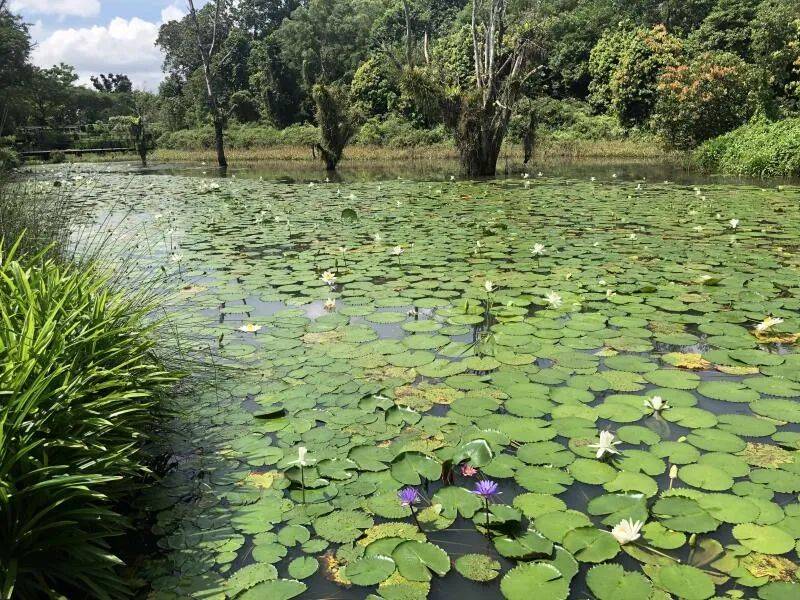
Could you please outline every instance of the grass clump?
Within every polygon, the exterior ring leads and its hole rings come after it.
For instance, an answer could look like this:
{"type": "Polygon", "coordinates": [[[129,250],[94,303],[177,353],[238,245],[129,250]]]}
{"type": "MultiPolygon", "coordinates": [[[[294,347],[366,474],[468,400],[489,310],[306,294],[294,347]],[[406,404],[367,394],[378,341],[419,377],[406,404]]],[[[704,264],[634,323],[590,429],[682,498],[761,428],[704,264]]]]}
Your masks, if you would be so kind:
{"type": "Polygon", "coordinates": [[[696,164],[705,170],[737,175],[760,177],[800,175],[800,118],[792,118],[770,123],[762,121],[749,123],[729,133],[707,141],[694,152],[693,157],[696,164]]]}
{"type": "Polygon", "coordinates": [[[16,244],[0,252],[0,488],[0,598],[81,597],[114,598],[128,596],[127,584],[118,572],[121,562],[114,550],[113,540],[124,533],[129,524],[117,508],[147,472],[140,453],[160,397],[176,380],[176,375],[165,370],[155,355],[146,305],[141,298],[111,291],[106,279],[91,267],[67,263],[45,254],[19,254],[16,244]]]}

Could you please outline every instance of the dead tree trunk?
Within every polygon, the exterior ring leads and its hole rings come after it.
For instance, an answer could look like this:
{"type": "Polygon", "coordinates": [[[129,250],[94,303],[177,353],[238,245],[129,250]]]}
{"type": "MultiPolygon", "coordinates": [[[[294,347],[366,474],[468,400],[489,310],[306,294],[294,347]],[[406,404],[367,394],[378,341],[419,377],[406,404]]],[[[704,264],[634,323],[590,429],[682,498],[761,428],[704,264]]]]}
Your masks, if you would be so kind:
{"type": "Polygon", "coordinates": [[[497,161],[506,133],[514,104],[519,96],[524,69],[529,55],[529,42],[523,36],[511,49],[507,48],[505,37],[507,0],[489,0],[488,15],[482,18],[479,12],[484,8],[482,0],[473,0],[471,27],[475,76],[475,92],[462,100],[458,126],[456,132],[456,143],[460,152],[462,173],[467,176],[489,176],[495,174],[497,161]]]}
{"type": "Polygon", "coordinates": [[[216,48],[218,28],[221,15],[221,0],[216,0],[215,12],[211,42],[208,47],[204,44],[202,34],[193,0],[187,0],[188,6],[195,31],[197,44],[203,66],[203,72],[206,88],[208,102],[212,117],[215,133],[215,143],[218,165],[223,168],[227,167],[227,161],[224,148],[224,116],[217,100],[213,85],[214,81],[214,75],[211,63],[211,58],[216,48]]]}

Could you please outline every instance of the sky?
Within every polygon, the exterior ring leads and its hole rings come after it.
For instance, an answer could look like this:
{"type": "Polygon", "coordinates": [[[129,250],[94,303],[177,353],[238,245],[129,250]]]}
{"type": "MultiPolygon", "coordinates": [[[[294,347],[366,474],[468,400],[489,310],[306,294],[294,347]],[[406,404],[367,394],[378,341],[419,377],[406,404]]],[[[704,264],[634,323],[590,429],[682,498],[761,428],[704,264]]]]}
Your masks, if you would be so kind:
{"type": "MultiPolygon", "coordinates": [[[[155,91],[163,77],[161,70],[163,57],[155,42],[161,23],[182,17],[187,12],[185,0],[10,0],[11,11],[21,15],[28,24],[35,47],[32,54],[33,63],[44,68],[62,62],[75,66],[80,76],[80,84],[89,85],[91,75],[99,73],[123,73],[129,76],[135,88],[155,91]]],[[[195,6],[199,8],[209,0],[195,0],[195,6]]]]}

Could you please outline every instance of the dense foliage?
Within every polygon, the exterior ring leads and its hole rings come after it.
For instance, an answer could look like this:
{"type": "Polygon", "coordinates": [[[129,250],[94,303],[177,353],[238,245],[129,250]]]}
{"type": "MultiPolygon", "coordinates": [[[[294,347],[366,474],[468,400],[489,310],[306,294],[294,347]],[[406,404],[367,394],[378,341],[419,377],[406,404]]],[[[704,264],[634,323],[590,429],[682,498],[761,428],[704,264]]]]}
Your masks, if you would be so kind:
{"type": "Polygon", "coordinates": [[[800,176],[800,118],[792,118],[772,123],[759,121],[745,125],[720,137],[707,141],[695,151],[694,158],[697,164],[708,170],[758,177],[771,176],[800,176]]]}
{"type": "MultiPolygon", "coordinates": [[[[644,0],[525,0],[508,4],[513,30],[531,35],[538,53],[519,92],[530,101],[545,98],[562,103],[580,119],[589,104],[594,115],[609,115],[625,130],[664,130],[664,123],[681,122],[681,133],[664,137],[667,144],[683,148],[736,126],[754,110],[772,121],[799,114],[800,100],[800,0],[693,0],[679,3],[644,0]],[[660,77],[673,78],[681,72],[681,86],[703,88],[709,71],[698,67],[707,53],[737,57],[748,99],[758,99],[758,105],[706,128],[703,119],[686,120],[687,103],[677,103],[669,87],[659,85],[660,77]],[[660,105],[657,120],[653,120],[655,105],[660,105]]],[[[211,90],[221,115],[213,116],[195,31],[190,16],[163,24],[157,42],[164,54],[165,79],[144,114],[154,137],[203,127],[221,118],[227,126],[249,124],[279,128],[316,121],[316,109],[312,91],[315,84],[350,86],[350,99],[367,123],[389,119],[421,132],[441,124],[401,84],[408,67],[429,69],[452,97],[475,82],[473,41],[470,30],[472,3],[463,0],[284,0],[221,3],[216,42],[208,58],[214,75],[211,90]]],[[[94,76],[94,91],[76,85],[75,71],[65,64],[43,69],[29,64],[31,45],[26,25],[6,9],[0,17],[0,126],[7,135],[22,126],[43,125],[59,127],[107,120],[111,116],[135,113],[129,81],[123,73],[94,76]]],[[[216,1],[198,9],[198,24],[203,33],[213,30],[216,1]]],[[[510,31],[507,52],[519,34],[510,31]]],[[[170,134],[168,144],[181,138],[170,134]]],[[[479,9],[478,22],[487,16],[479,9]]],[[[471,138],[479,131],[468,127],[471,138]]],[[[521,115],[527,124],[533,115],[521,115]]]]}
{"type": "Polygon", "coordinates": [[[15,256],[13,248],[3,253],[0,271],[0,317],[5,325],[0,330],[0,443],[0,592],[2,598],[80,597],[121,597],[127,589],[117,570],[121,563],[109,543],[123,533],[128,525],[114,506],[145,472],[139,452],[159,393],[173,378],[155,360],[140,304],[106,289],[103,278],[91,269],[63,265],[40,255],[15,256]]]}
{"type": "Polygon", "coordinates": [[[754,96],[753,71],[740,57],[729,53],[709,52],[699,56],[687,65],[672,66],[665,69],[658,80],[658,102],[653,123],[666,141],[673,147],[684,149],[691,148],[706,140],[724,133],[741,125],[755,112],[759,100],[754,96]]]}

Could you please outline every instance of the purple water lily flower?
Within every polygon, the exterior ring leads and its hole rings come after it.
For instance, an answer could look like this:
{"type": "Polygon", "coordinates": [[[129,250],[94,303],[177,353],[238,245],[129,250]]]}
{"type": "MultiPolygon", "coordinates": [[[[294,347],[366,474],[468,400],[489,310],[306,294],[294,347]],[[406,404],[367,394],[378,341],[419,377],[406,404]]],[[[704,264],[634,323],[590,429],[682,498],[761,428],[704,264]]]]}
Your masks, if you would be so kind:
{"type": "Polygon", "coordinates": [[[412,487],[407,487],[400,490],[397,494],[399,500],[401,505],[410,507],[414,504],[420,501],[420,497],[419,493],[416,488],[412,487]]]}
{"type": "Polygon", "coordinates": [[[480,480],[475,485],[475,489],[470,492],[477,495],[478,495],[487,500],[500,494],[498,491],[498,483],[491,480],[480,480]]]}

